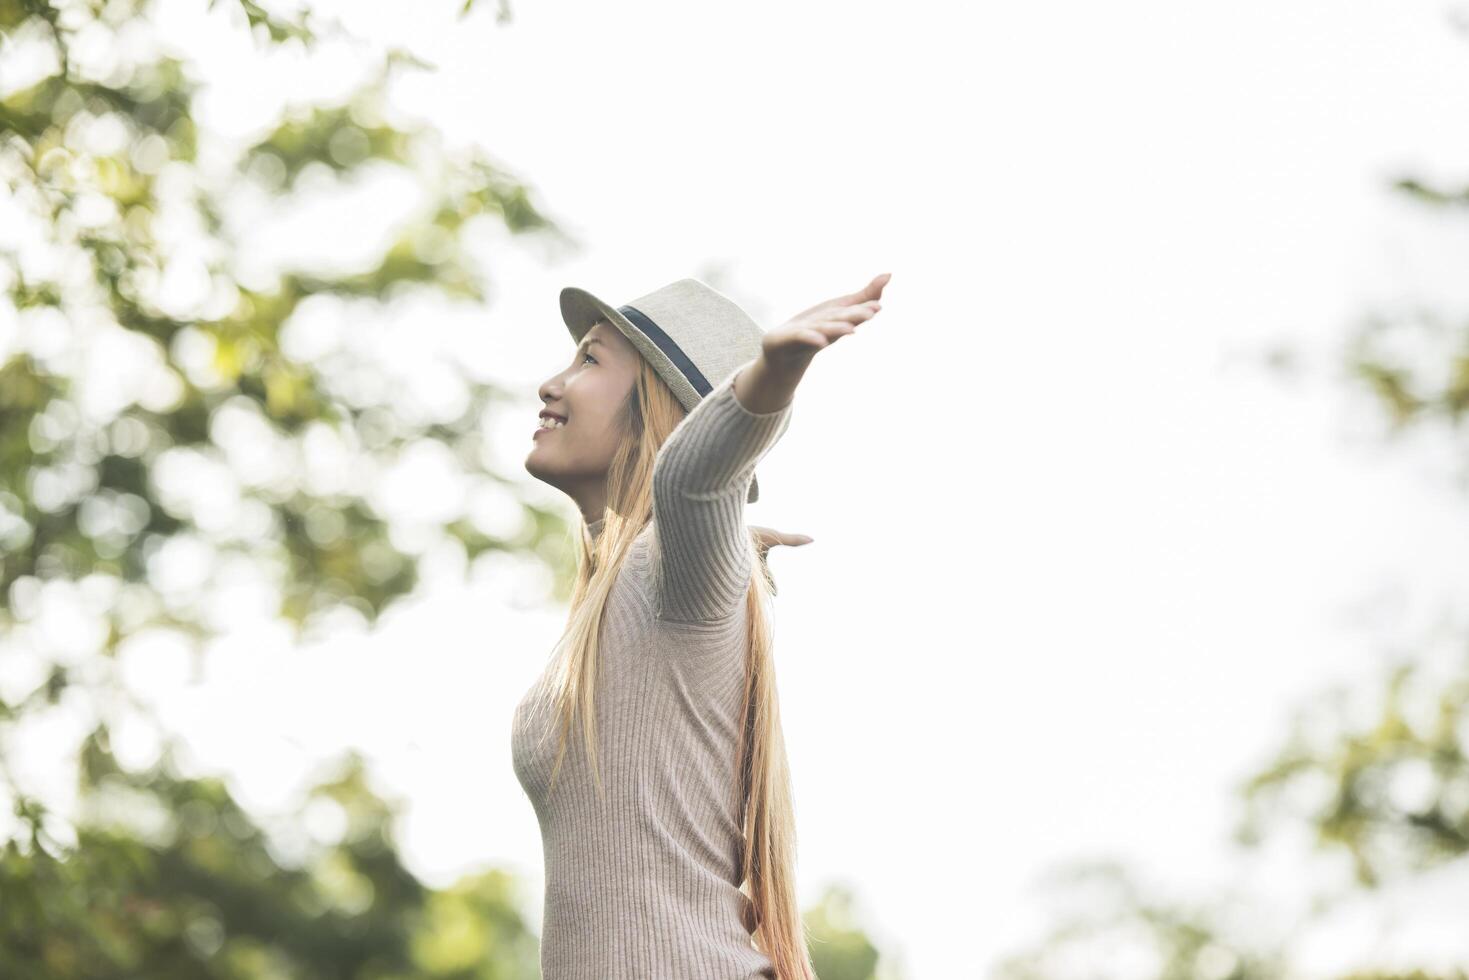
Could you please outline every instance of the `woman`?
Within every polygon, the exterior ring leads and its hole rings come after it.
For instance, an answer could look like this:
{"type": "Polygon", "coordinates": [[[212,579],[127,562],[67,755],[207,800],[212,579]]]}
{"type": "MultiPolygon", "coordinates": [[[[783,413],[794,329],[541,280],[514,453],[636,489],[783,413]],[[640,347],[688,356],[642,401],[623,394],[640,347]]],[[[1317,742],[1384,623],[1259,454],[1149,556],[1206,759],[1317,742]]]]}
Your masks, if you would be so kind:
{"type": "Polygon", "coordinates": [[[772,589],[762,551],[775,543],[800,543],[800,536],[759,535],[744,524],[743,505],[759,498],[754,467],[788,427],[794,390],[816,354],[876,314],[888,273],[856,292],[820,303],[767,334],[733,302],[697,279],[681,279],[617,309],[573,286],[561,291],[561,313],[577,345],[571,364],[540,386],[544,410],[525,469],[573,498],[585,520],[568,625],[549,665],[516,707],[512,736],[513,765],[540,823],[545,861],[545,899],[540,961],[544,980],[749,980],[814,980],[796,895],[794,820],[772,661],[767,605],[772,589]]]}

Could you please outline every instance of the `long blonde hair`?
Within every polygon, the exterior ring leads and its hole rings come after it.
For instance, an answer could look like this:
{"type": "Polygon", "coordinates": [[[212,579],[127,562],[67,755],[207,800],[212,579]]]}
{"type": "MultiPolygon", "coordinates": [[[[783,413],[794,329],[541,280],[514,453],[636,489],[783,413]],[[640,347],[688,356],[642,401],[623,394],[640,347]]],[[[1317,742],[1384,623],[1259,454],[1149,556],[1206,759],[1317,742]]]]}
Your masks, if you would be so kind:
{"type": "MultiPolygon", "coordinates": [[[[752,569],[746,600],[749,639],[746,656],[744,714],[738,745],[743,835],[741,889],[749,900],[744,924],[756,944],[774,963],[777,980],[816,980],[795,888],[796,835],[790,775],[780,719],[772,653],[772,634],[768,609],[775,586],[752,531],[749,542],[752,569]]],[[[605,799],[597,763],[594,696],[598,661],[596,640],[613,583],[638,534],[652,521],[652,475],[657,452],[687,412],[646,360],[640,359],[637,377],[625,407],[623,435],[610,464],[607,481],[607,509],[602,530],[594,541],[584,525],[568,624],[557,646],[554,695],[561,723],[561,741],[550,783],[554,788],[576,715],[583,719],[584,744],[600,796],[605,799]]]]}

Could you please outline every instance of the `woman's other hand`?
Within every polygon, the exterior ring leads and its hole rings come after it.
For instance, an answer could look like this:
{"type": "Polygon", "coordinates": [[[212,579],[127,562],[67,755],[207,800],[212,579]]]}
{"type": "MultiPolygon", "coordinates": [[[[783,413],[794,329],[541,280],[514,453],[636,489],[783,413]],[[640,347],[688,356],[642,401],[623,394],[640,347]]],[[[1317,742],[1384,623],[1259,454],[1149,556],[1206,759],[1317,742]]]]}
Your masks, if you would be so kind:
{"type": "Polygon", "coordinates": [[[778,589],[773,576],[769,571],[767,559],[769,550],[776,545],[798,546],[811,543],[814,539],[808,535],[777,531],[771,528],[749,524],[750,529],[756,533],[757,552],[761,563],[765,565],[772,595],[778,595],[778,589]]]}
{"type": "Polygon", "coordinates": [[[762,559],[774,545],[798,546],[810,543],[814,540],[811,536],[797,533],[783,532],[763,526],[749,525],[750,529],[756,533],[757,545],[762,559]]]}

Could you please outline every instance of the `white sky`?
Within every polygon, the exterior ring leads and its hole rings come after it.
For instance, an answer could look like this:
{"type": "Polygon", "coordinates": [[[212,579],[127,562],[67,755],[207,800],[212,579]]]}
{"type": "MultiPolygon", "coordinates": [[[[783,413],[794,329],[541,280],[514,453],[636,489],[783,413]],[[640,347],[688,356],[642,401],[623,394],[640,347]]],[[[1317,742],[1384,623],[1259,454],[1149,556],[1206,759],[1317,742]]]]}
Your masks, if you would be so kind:
{"type": "MultiPolygon", "coordinates": [[[[916,980],[979,975],[992,956],[1024,945],[1043,918],[1030,887],[1056,861],[1104,854],[1129,859],[1160,883],[1201,896],[1240,869],[1227,844],[1231,788],[1284,736],[1290,704],[1331,681],[1371,670],[1382,638],[1413,636],[1469,574],[1463,507],[1431,447],[1383,454],[1370,446],[1375,417],[1320,368],[1295,385],[1260,376],[1249,353],[1283,339],[1318,357],[1372,301],[1451,294],[1468,237],[1393,199],[1385,184],[1404,169],[1458,177],[1469,171],[1469,46],[1447,27],[1444,3],[1250,0],[1225,6],[1157,2],[1017,4],[520,2],[503,28],[485,0],[476,17],[455,21],[456,4],[338,4],[352,31],[405,46],[439,67],[402,83],[397,105],[481,146],[536,188],[538,201],[585,246],[569,256],[505,238],[492,248],[493,302],[474,321],[448,315],[423,327],[423,343],[468,348],[494,378],[524,394],[521,412],[505,419],[499,452],[513,465],[529,449],[538,386],[570,350],[555,294],[575,283],[620,303],[684,275],[719,275],[768,329],[799,309],[892,271],[881,316],[818,358],[799,394],[793,427],[763,464],[751,522],[812,534],[815,544],[777,551],[779,688],[797,792],[803,900],[838,879],[856,888],[866,925],[916,980]]],[[[206,683],[190,685],[180,654],[157,648],[126,658],[133,679],[257,808],[283,807],[318,758],[349,744],[369,751],[385,789],[406,796],[405,853],[435,883],[492,863],[526,876],[528,913],[538,925],[541,852],[535,818],[510,768],[510,712],[556,640],[565,612],[533,601],[542,582],[509,563],[467,588],[447,576],[370,638],[348,632],[311,651],[289,650],[274,630],[243,629],[214,652],[206,683]]],[[[252,71],[250,50],[201,22],[175,20],[218,87],[205,96],[206,122],[242,133],[267,121],[279,95],[348,91],[355,76],[346,56],[305,77],[252,71]]],[[[367,246],[359,226],[312,215],[273,240],[275,252],[343,255],[367,246]]],[[[1392,952],[1355,926],[1319,950],[1319,966],[1392,952]]]]}

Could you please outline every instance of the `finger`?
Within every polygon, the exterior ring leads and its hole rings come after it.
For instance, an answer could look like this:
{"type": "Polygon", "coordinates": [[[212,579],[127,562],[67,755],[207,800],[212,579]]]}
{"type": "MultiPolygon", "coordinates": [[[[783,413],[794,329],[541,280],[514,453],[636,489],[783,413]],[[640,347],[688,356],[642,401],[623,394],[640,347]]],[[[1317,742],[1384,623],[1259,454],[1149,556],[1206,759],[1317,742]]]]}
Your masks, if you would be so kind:
{"type": "Polygon", "coordinates": [[[871,318],[875,313],[864,307],[858,307],[848,311],[832,314],[833,318],[809,324],[807,330],[801,331],[800,336],[807,337],[814,331],[819,331],[824,338],[828,342],[853,331],[857,326],[871,318]]]}
{"type": "Polygon", "coordinates": [[[756,532],[757,549],[762,556],[774,545],[784,543],[781,533],[769,528],[752,526],[752,530],[756,532]]]}
{"type": "Polygon", "coordinates": [[[831,321],[816,324],[799,332],[798,337],[808,343],[813,353],[828,347],[842,336],[854,331],[852,323],[844,321],[831,321]]]}
{"type": "Polygon", "coordinates": [[[852,294],[851,302],[858,303],[870,300],[880,299],[882,291],[891,277],[891,273],[884,273],[875,277],[862,289],[852,294]]]}
{"type": "Polygon", "coordinates": [[[876,299],[880,298],[883,290],[891,277],[891,273],[882,273],[872,279],[868,284],[864,291],[867,295],[867,298],[876,299]]]}
{"type": "Polygon", "coordinates": [[[823,349],[839,338],[853,332],[856,325],[849,320],[829,320],[808,324],[792,333],[788,338],[783,338],[781,344],[783,349],[793,340],[809,346],[813,352],[823,349]]]}
{"type": "Polygon", "coordinates": [[[880,299],[882,292],[892,273],[884,273],[877,276],[861,289],[848,294],[838,296],[816,304],[796,316],[803,317],[835,307],[851,306],[880,299]]]}
{"type": "Polygon", "coordinates": [[[773,531],[771,532],[779,544],[794,546],[807,543],[814,539],[807,535],[791,532],[785,532],[773,531]]]}
{"type": "Polygon", "coordinates": [[[775,544],[780,544],[790,546],[797,546],[808,543],[814,540],[811,536],[792,532],[783,532],[764,526],[750,525],[750,530],[756,533],[757,539],[760,544],[767,548],[775,544]]]}
{"type": "Polygon", "coordinates": [[[831,314],[829,318],[869,319],[882,309],[874,300],[863,304],[849,307],[831,314]]]}
{"type": "Polygon", "coordinates": [[[831,321],[816,326],[821,331],[829,344],[842,337],[856,332],[856,324],[846,321],[831,321]]]}
{"type": "Polygon", "coordinates": [[[890,273],[884,273],[875,277],[859,290],[838,298],[838,301],[846,305],[855,304],[880,298],[881,293],[891,275],[890,273]]]}

